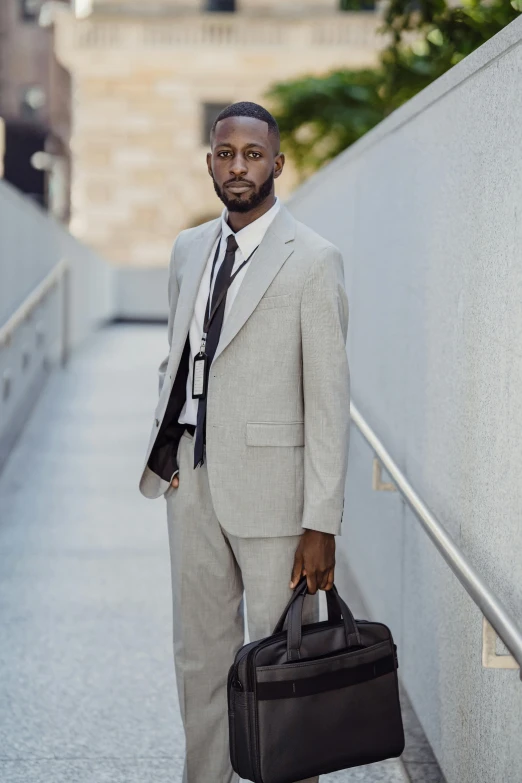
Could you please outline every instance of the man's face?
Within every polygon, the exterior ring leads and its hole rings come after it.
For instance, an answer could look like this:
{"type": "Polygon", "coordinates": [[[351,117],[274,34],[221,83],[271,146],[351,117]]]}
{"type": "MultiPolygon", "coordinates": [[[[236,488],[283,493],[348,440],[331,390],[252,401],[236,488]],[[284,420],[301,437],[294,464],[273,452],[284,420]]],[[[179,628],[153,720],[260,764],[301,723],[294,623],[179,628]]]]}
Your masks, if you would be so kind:
{"type": "Polygon", "coordinates": [[[231,117],[218,122],[212,142],[212,150],[207,157],[208,170],[213,180],[216,193],[230,212],[248,212],[262,204],[266,199],[274,193],[274,179],[281,174],[284,163],[284,157],[277,148],[277,141],[270,132],[266,122],[251,117],[231,117]]]}

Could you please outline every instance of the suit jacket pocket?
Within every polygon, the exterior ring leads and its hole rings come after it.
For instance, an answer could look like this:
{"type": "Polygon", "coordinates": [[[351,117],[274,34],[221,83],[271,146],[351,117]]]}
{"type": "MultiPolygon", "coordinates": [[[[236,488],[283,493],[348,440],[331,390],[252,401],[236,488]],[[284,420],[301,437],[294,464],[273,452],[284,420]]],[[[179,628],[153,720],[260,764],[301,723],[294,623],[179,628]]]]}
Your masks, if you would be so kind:
{"type": "Polygon", "coordinates": [[[281,294],[283,295],[266,296],[262,297],[256,306],[255,310],[266,309],[280,307],[285,307],[290,305],[293,297],[289,294],[281,294]]]}
{"type": "Polygon", "coordinates": [[[255,422],[249,421],[246,425],[246,443],[248,446],[269,447],[281,447],[304,446],[304,422],[300,421],[292,422],[255,422]]]}

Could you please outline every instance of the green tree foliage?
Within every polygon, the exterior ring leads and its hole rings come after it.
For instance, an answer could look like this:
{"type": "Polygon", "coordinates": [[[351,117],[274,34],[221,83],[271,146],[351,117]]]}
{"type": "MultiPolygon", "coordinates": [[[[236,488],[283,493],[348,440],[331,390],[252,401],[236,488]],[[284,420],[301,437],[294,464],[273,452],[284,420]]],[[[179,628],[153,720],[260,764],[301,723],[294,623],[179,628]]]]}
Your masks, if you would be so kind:
{"type": "Polygon", "coordinates": [[[384,72],[383,96],[392,111],[464,58],[516,18],[522,8],[522,0],[465,0],[458,6],[450,5],[444,0],[418,0],[414,3],[403,0],[389,0],[382,31],[391,36],[391,44],[382,52],[381,61],[384,72]]]}
{"type": "Polygon", "coordinates": [[[340,0],[340,10],[353,10],[357,11],[364,10],[373,10],[375,7],[375,0],[340,0]]]}
{"type": "Polygon", "coordinates": [[[323,77],[305,77],[273,85],[267,95],[279,124],[285,150],[293,160],[303,178],[340,153],[396,109],[498,32],[522,12],[522,0],[463,0],[458,8],[444,0],[389,0],[380,32],[387,38],[387,44],[380,54],[378,65],[373,69],[335,71],[323,77]]]}
{"type": "Polygon", "coordinates": [[[325,77],[310,77],[278,84],[271,91],[270,95],[276,106],[275,115],[278,122],[285,151],[294,161],[302,176],[308,175],[355,141],[379,122],[385,114],[385,104],[380,94],[383,81],[383,74],[377,70],[343,70],[332,73],[325,77]]]}

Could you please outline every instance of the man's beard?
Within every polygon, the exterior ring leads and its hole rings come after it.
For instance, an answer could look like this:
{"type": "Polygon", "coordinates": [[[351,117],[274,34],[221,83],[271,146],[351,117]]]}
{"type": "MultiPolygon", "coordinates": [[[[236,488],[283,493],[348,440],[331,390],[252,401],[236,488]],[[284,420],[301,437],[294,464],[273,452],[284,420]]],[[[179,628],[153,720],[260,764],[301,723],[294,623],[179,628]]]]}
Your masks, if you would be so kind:
{"type": "Polygon", "coordinates": [[[217,183],[213,175],[212,176],[215,191],[230,213],[231,212],[246,213],[258,207],[261,203],[265,201],[272,191],[274,180],[274,172],[272,171],[266,181],[247,199],[235,196],[227,196],[225,188],[221,189],[217,183]]]}

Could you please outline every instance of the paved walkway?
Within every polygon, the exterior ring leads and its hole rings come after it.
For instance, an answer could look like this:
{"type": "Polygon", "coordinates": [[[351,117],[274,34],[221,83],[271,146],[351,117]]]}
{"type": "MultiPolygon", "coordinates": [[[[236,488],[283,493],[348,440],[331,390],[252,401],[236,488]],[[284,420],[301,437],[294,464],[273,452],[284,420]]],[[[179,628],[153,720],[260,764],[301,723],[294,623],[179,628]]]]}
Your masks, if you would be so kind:
{"type": "MultiPolygon", "coordinates": [[[[99,333],[73,360],[68,369],[53,375],[0,480],[0,782],[14,783],[181,783],[183,736],[177,702],[171,643],[170,575],[164,500],[147,501],[138,493],[137,484],[157,394],[156,369],[166,350],[166,328],[150,326],[114,326],[99,333]]],[[[397,760],[320,778],[322,783],[404,783],[405,777],[397,760]]]]}

